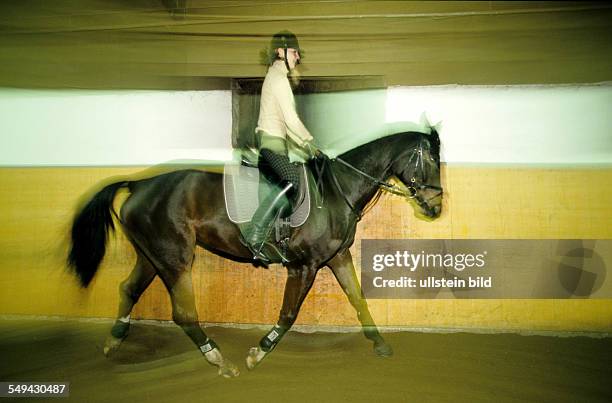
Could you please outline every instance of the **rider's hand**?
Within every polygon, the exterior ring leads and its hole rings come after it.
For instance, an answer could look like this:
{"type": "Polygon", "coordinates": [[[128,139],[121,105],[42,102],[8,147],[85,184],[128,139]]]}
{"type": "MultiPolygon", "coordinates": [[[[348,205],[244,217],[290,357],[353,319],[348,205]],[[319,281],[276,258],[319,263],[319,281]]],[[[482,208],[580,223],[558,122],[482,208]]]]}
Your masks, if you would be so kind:
{"type": "Polygon", "coordinates": [[[305,143],[304,148],[310,156],[312,158],[317,158],[321,156],[321,151],[310,141],[309,141],[305,143]]]}

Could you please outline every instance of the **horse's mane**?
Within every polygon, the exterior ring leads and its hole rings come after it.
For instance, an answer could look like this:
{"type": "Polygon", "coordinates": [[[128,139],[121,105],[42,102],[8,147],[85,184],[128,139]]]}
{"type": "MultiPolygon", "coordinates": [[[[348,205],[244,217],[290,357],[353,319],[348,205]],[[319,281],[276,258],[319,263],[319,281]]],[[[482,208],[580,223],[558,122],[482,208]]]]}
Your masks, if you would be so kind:
{"type": "Polygon", "coordinates": [[[341,154],[338,157],[349,160],[354,158],[358,159],[363,156],[370,155],[373,150],[384,149],[385,151],[398,145],[403,142],[410,143],[420,138],[428,142],[430,146],[432,156],[439,161],[440,143],[439,136],[435,128],[432,127],[430,134],[412,131],[397,133],[382,137],[356,147],[341,154]]]}

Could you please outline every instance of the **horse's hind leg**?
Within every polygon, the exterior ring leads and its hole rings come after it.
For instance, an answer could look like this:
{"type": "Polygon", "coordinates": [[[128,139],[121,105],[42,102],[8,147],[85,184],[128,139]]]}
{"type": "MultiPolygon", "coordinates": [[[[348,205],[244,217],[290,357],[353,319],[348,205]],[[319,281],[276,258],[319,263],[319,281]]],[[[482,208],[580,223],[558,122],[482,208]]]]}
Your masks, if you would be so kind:
{"type": "Polygon", "coordinates": [[[130,314],[134,306],[146,288],[150,285],[156,274],[155,270],[148,260],[138,253],[137,261],[134,268],[128,277],[120,285],[119,289],[120,299],[117,318],[111,330],[111,334],[106,340],[105,345],[103,350],[105,355],[108,356],[117,350],[123,341],[127,336],[130,324],[130,314]]]}
{"type": "Polygon", "coordinates": [[[372,318],[365,300],[362,296],[350,251],[348,249],[336,255],[328,264],[348,298],[351,304],[357,312],[358,318],[362,325],[363,331],[365,336],[374,343],[374,350],[377,355],[385,357],[391,356],[393,353],[391,346],[382,338],[372,318]]]}
{"type": "MultiPolygon", "coordinates": [[[[234,377],[239,375],[239,370],[232,362],[224,358],[215,342],[207,336],[202,330],[198,322],[198,315],[196,310],[191,271],[191,263],[190,263],[182,269],[177,271],[161,270],[160,276],[164,282],[170,294],[173,311],[173,319],[192,340],[204,355],[206,359],[209,363],[219,368],[218,374],[227,377],[234,377]]],[[[165,264],[164,267],[170,267],[165,264]]]]}

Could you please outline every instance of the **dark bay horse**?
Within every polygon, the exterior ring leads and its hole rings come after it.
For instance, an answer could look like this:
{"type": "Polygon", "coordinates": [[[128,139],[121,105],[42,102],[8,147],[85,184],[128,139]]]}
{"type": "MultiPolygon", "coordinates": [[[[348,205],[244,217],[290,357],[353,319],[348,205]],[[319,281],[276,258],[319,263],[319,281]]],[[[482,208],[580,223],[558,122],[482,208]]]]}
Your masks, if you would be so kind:
{"type": "MultiPolygon", "coordinates": [[[[123,204],[117,217],[127,237],[136,249],[137,261],[131,274],[121,283],[118,316],[104,347],[106,356],[116,350],[128,333],[130,313],[134,305],[155,276],[159,275],[170,294],[174,320],[196,344],[210,363],[217,366],[221,375],[229,377],[239,375],[237,367],[224,357],[217,346],[200,328],[195,304],[191,272],[196,244],[225,258],[241,262],[252,262],[252,254],[239,240],[240,230],[227,216],[221,174],[194,170],[180,170],[137,181],[120,181],[106,186],[91,199],[74,218],[68,263],[84,288],[90,283],[104,256],[109,229],[114,229],[112,203],[118,190],[126,186],[131,194],[123,204]]],[[[321,208],[314,208],[304,225],[294,230],[289,241],[289,250],[293,252],[293,259],[285,265],[288,272],[281,311],[277,323],[247,355],[247,368],[252,369],[273,349],[293,324],[319,269],[326,266],[330,268],[356,311],[366,337],[373,342],[375,353],[381,356],[391,356],[392,350],[379,333],[361,293],[349,248],[353,244],[357,225],[366,206],[384,189],[407,196],[415,201],[418,212],[434,219],[441,213],[442,191],[440,184],[440,142],[437,132],[432,129],[432,133],[407,132],[387,136],[358,147],[331,160],[324,156],[308,162],[309,169],[319,171],[320,187],[324,202],[321,208]],[[393,176],[404,186],[402,190],[385,182],[393,176]]]]}

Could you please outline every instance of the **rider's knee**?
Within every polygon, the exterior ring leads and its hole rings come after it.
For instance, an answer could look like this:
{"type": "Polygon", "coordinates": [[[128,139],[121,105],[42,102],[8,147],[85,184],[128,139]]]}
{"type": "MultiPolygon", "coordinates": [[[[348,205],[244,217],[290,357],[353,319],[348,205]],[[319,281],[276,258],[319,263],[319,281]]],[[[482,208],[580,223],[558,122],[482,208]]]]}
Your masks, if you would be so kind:
{"type": "Polygon", "coordinates": [[[287,180],[283,181],[281,185],[286,194],[287,198],[294,203],[299,195],[299,181],[298,181],[287,180]]]}

